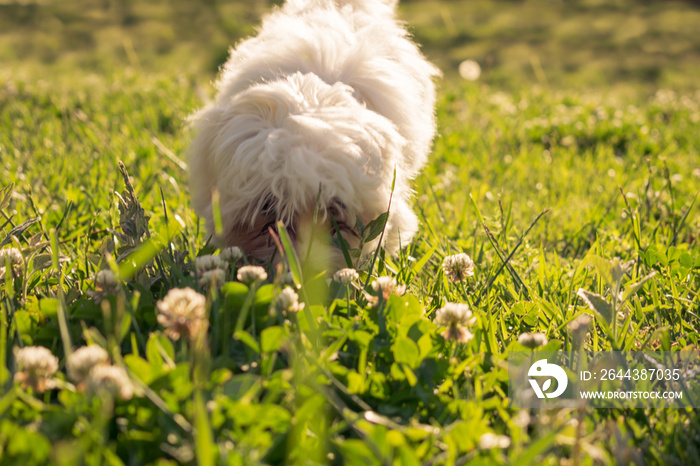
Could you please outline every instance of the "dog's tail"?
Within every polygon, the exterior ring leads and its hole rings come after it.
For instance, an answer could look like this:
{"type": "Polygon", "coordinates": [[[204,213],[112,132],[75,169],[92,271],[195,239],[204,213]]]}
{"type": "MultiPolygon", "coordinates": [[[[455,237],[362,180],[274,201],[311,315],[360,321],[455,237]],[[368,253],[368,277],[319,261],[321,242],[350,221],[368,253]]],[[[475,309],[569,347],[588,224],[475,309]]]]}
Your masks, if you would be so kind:
{"type": "Polygon", "coordinates": [[[340,8],[350,7],[353,11],[361,11],[370,14],[393,13],[399,0],[286,0],[285,8],[290,9],[295,12],[302,12],[313,8],[333,6],[340,8]]]}

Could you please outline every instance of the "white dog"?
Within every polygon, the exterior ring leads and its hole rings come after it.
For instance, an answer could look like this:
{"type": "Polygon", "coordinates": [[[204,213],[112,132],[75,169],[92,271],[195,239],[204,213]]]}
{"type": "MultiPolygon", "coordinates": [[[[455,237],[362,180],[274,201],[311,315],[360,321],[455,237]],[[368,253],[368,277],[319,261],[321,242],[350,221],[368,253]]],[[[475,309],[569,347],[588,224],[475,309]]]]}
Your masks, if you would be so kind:
{"type": "MultiPolygon", "coordinates": [[[[207,230],[213,233],[212,192],[218,190],[225,237],[218,239],[221,245],[240,246],[250,258],[266,261],[273,256],[275,248],[269,232],[280,221],[284,222],[300,254],[304,253],[311,236],[314,209],[319,205],[319,221],[332,231],[332,215],[345,241],[355,249],[360,243],[356,220],[366,224],[388,210],[394,169],[396,180],[383,246],[390,254],[409,242],[417,230],[418,221],[409,204],[413,192],[409,184],[425,163],[435,131],[435,92],[432,78],[440,72],[424,58],[395,17],[396,0],[289,0],[264,19],[258,35],[242,42],[232,50],[217,83],[217,99],[193,116],[198,133],[190,148],[191,188],[194,210],[206,220],[207,230]]],[[[379,238],[363,246],[363,254],[375,249],[379,238]]],[[[335,266],[342,266],[342,256],[334,255],[335,266]]]]}

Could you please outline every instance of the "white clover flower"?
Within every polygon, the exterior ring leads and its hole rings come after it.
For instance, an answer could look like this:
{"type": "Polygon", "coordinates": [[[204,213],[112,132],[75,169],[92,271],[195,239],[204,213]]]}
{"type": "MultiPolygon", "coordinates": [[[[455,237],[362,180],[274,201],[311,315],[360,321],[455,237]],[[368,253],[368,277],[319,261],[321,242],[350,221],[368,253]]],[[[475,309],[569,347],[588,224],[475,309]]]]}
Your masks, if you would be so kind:
{"type": "Polygon", "coordinates": [[[190,288],[181,289],[175,288],[168,291],[163,299],[157,302],[156,306],[159,313],[157,317],[158,322],[165,327],[165,334],[174,340],[178,340],[182,336],[189,340],[194,340],[196,336],[205,331],[208,325],[205,319],[206,315],[206,299],[204,296],[190,288]]]}
{"type": "Polygon", "coordinates": [[[569,329],[571,333],[574,345],[578,347],[584,340],[589,331],[589,327],[593,319],[587,314],[582,314],[577,318],[569,324],[569,329]]]}
{"type": "Polygon", "coordinates": [[[92,395],[103,396],[106,394],[113,397],[118,397],[123,400],[128,400],[132,398],[134,393],[134,387],[125,370],[121,367],[109,365],[98,365],[91,370],[87,378],[87,392],[92,395]]]}
{"type": "Polygon", "coordinates": [[[68,358],[66,364],[67,373],[70,379],[77,383],[83,382],[93,368],[99,365],[109,362],[109,355],[103,348],[97,345],[90,345],[81,347],[72,353],[68,358]]]}
{"type": "Polygon", "coordinates": [[[238,261],[244,257],[244,252],[238,247],[234,246],[223,249],[218,256],[223,260],[230,263],[234,263],[238,261]]]}
{"type": "Polygon", "coordinates": [[[12,247],[6,249],[0,250],[0,267],[5,267],[6,265],[7,259],[9,259],[10,266],[20,266],[24,264],[24,260],[21,251],[16,248],[12,247]]]}
{"type": "Polygon", "coordinates": [[[538,332],[532,333],[525,333],[521,334],[518,338],[518,343],[529,348],[534,348],[546,345],[548,341],[544,333],[538,332]]]}
{"type": "Polygon", "coordinates": [[[518,427],[525,428],[530,424],[531,418],[527,409],[521,409],[516,415],[512,417],[512,421],[514,425],[518,427]]]}
{"type": "Polygon", "coordinates": [[[259,266],[244,266],[239,269],[237,273],[237,280],[248,285],[251,285],[255,283],[265,281],[267,278],[267,274],[264,268],[259,266]]]}
{"type": "Polygon", "coordinates": [[[220,284],[224,284],[226,277],[226,272],[222,269],[217,268],[203,272],[199,278],[199,282],[200,286],[212,285],[213,283],[220,284]]]}
{"type": "Polygon", "coordinates": [[[31,387],[38,392],[42,392],[53,387],[52,377],[58,369],[58,358],[53,355],[47,348],[39,346],[28,346],[20,349],[15,347],[15,358],[18,370],[15,375],[15,381],[20,382],[23,387],[31,387]]]}
{"type": "Polygon", "coordinates": [[[472,60],[466,60],[461,62],[459,66],[459,73],[462,78],[469,81],[473,81],[477,80],[480,76],[481,72],[481,67],[476,61],[472,60]]]}
{"type": "Polygon", "coordinates": [[[504,449],[509,447],[511,443],[511,439],[507,436],[503,435],[499,435],[491,433],[485,433],[480,437],[479,442],[479,449],[490,449],[497,448],[504,449]]]}
{"type": "Polygon", "coordinates": [[[392,277],[386,276],[382,276],[373,281],[371,286],[375,292],[381,292],[381,294],[384,299],[388,299],[392,294],[397,294],[395,295],[401,296],[405,293],[406,285],[399,285],[396,279],[392,277]]]}
{"type": "Polygon", "coordinates": [[[472,325],[476,322],[476,317],[465,303],[456,303],[448,302],[441,308],[436,311],[436,320],[439,324],[447,326],[447,329],[440,334],[447,340],[454,340],[460,342],[467,343],[473,338],[473,334],[469,331],[468,327],[472,325]]]}
{"type": "Polygon", "coordinates": [[[587,331],[590,324],[591,324],[592,320],[591,316],[586,314],[582,314],[577,318],[570,323],[569,327],[572,332],[575,333],[582,331],[587,331]]]}
{"type": "Polygon", "coordinates": [[[305,304],[298,301],[299,297],[297,293],[293,289],[289,287],[285,287],[280,293],[278,297],[278,301],[283,311],[290,312],[298,312],[304,308],[305,304]]]}
{"type": "Polygon", "coordinates": [[[474,263],[470,257],[464,253],[447,256],[444,259],[442,266],[444,272],[451,282],[456,283],[460,282],[474,275],[474,263]]]}
{"type": "Polygon", "coordinates": [[[466,304],[462,303],[458,303],[448,302],[441,308],[436,311],[436,318],[437,322],[446,326],[450,325],[471,326],[476,322],[476,316],[474,316],[472,312],[466,304]]]}
{"type": "Polygon", "coordinates": [[[195,265],[198,275],[203,275],[205,272],[217,269],[225,269],[228,265],[220,256],[208,255],[204,255],[195,258],[195,265]]]}
{"type": "Polygon", "coordinates": [[[359,279],[359,274],[355,269],[349,268],[344,268],[337,271],[333,276],[333,280],[343,285],[348,285],[354,281],[359,279]]]}
{"type": "Polygon", "coordinates": [[[448,327],[448,328],[440,334],[447,340],[456,341],[462,343],[467,343],[472,340],[474,336],[467,327],[453,325],[448,327]]]}
{"type": "Polygon", "coordinates": [[[95,275],[94,283],[95,281],[95,290],[88,290],[88,294],[92,297],[99,303],[107,296],[116,294],[118,290],[119,281],[116,275],[109,269],[101,270],[95,275]]]}
{"type": "Polygon", "coordinates": [[[117,276],[115,275],[113,271],[109,269],[105,269],[98,272],[95,277],[95,285],[101,289],[113,289],[117,287],[119,283],[117,276]]]}
{"type": "Polygon", "coordinates": [[[24,263],[24,259],[20,250],[16,248],[9,248],[7,249],[0,250],[0,279],[5,277],[5,271],[6,265],[9,259],[10,268],[14,274],[24,263]]]}

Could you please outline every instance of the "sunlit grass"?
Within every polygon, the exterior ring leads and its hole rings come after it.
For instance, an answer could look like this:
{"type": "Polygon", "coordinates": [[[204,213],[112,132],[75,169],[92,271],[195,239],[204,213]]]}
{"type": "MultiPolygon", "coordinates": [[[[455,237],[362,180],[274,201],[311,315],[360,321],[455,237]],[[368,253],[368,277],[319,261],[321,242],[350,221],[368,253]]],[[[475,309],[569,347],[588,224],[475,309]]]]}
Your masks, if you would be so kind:
{"type": "MultiPolygon", "coordinates": [[[[698,350],[700,250],[696,196],[700,189],[699,97],[683,67],[662,68],[661,77],[607,86],[574,73],[557,76],[555,64],[540,56],[545,82],[537,83],[533,64],[504,57],[489,68],[478,44],[505,51],[499,26],[534,8],[523,3],[477,13],[467,4],[408,2],[402,10],[420,40],[444,63],[472,57],[485,65],[480,81],[459,83],[450,76],[442,86],[438,108],[439,133],[430,162],[416,182],[415,209],[422,223],[418,237],[395,258],[379,253],[357,267],[358,276],[345,283],[309,272],[279,230],[283,267],[267,269],[265,280],[237,278],[246,261],[213,246],[189,205],[185,150],[192,136],[184,121],[208,94],[209,63],[182,45],[154,53],[163,67],[155,70],[137,39],[133,41],[135,56],[111,56],[84,49],[77,56],[102,61],[90,74],[68,67],[75,55],[48,65],[13,58],[22,72],[0,74],[0,251],[17,248],[23,260],[0,264],[0,464],[43,464],[253,463],[444,464],[473,460],[501,464],[622,462],[639,454],[646,462],[698,463],[698,417],[692,410],[522,410],[507,395],[507,353],[512,350],[698,350]],[[88,384],[68,377],[68,354],[90,343],[106,349],[109,365],[127,370],[132,397],[106,389],[105,374],[88,384]],[[15,347],[45,346],[60,361],[48,384],[37,384],[16,364],[15,347]],[[194,322],[174,338],[174,321],[162,303],[170,290],[188,288],[199,295],[194,322]],[[443,259],[464,252],[474,261],[473,275],[445,276],[443,259]],[[492,19],[475,29],[475,49],[460,49],[455,38],[478,22],[479,14],[492,19]],[[612,266],[625,270],[619,281],[610,280],[612,266]],[[587,90],[566,87],[567,80],[587,83],[587,90]],[[589,305],[591,292],[610,304],[589,305]],[[174,65],[191,55],[193,69],[174,65]],[[447,303],[466,303],[471,313],[447,303]]],[[[653,3],[628,16],[651,32],[688,7],[673,3],[653,25],[648,14],[661,7],[653,3]]],[[[590,12],[585,12],[558,27],[580,37],[590,12]]],[[[148,32],[140,21],[115,27],[115,31],[148,32]]],[[[167,7],[155,3],[150,14],[162,21],[167,7]]],[[[257,12],[241,20],[241,34],[248,32],[257,12]]],[[[625,15],[613,7],[600,27],[625,15]]],[[[542,16],[543,23],[562,13],[562,5],[542,16]]],[[[690,43],[697,39],[680,27],[677,33],[690,43]]],[[[588,70],[589,58],[568,57],[588,70]]],[[[616,70],[613,53],[600,57],[616,70]]]]}

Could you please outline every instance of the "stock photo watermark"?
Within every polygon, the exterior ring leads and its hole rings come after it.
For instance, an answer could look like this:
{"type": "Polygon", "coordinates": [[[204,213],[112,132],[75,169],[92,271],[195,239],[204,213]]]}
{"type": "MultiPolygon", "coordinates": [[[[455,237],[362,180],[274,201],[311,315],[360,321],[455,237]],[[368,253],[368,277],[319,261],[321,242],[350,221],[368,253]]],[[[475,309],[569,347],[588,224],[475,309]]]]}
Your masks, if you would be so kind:
{"type": "Polygon", "coordinates": [[[517,406],[524,408],[550,408],[573,407],[610,408],[640,407],[655,408],[697,408],[700,403],[700,352],[685,351],[671,352],[510,352],[508,358],[509,384],[509,395],[517,406]]]}

